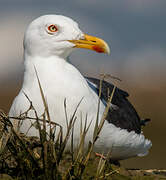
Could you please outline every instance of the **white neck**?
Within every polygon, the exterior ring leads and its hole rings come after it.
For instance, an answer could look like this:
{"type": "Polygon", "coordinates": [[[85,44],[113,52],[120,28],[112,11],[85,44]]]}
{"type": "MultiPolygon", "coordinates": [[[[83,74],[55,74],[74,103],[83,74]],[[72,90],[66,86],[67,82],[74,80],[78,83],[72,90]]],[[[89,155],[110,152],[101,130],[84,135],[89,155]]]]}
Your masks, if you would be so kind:
{"type": "Polygon", "coordinates": [[[33,57],[27,56],[25,56],[25,68],[24,77],[23,88],[28,89],[26,88],[30,88],[33,86],[37,86],[38,88],[38,84],[35,70],[36,68],[37,73],[42,85],[47,89],[47,86],[56,82],[57,84],[66,81],[68,81],[69,85],[69,87],[71,83],[75,81],[75,82],[78,81],[79,83],[84,82],[85,84],[87,83],[86,81],[79,71],[71,64],[65,59],[61,58],[57,56],[51,56],[46,58],[37,56],[33,57]]]}
{"type": "Polygon", "coordinates": [[[32,82],[37,80],[36,75],[35,68],[36,70],[38,75],[40,79],[47,79],[54,75],[58,70],[63,69],[63,68],[68,62],[64,59],[57,56],[51,56],[46,58],[44,57],[36,56],[32,57],[25,54],[24,69],[25,67],[24,74],[24,79],[23,86],[27,85],[28,82],[32,83],[32,82]]]}

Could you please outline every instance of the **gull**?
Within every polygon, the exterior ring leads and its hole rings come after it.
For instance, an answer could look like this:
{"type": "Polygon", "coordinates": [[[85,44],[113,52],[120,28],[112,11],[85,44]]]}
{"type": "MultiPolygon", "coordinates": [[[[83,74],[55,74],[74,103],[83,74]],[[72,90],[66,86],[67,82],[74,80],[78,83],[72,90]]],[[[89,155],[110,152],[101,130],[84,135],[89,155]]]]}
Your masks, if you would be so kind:
{"type": "MultiPolygon", "coordinates": [[[[42,117],[45,110],[39,84],[40,83],[44,96],[47,102],[51,121],[55,122],[63,127],[63,132],[67,132],[66,115],[69,120],[77,108],[75,115],[76,119],[74,126],[74,146],[76,147],[80,138],[80,123],[84,124],[85,122],[90,125],[86,135],[85,144],[92,140],[97,114],[100,123],[107,104],[107,90],[112,91],[114,86],[103,80],[102,93],[99,101],[99,88],[100,80],[93,78],[85,77],[80,73],[78,69],[69,62],[68,58],[72,52],[78,48],[82,48],[92,50],[101,53],[110,53],[109,47],[105,41],[99,38],[88,35],[82,32],[76,22],[70,18],[60,15],[44,15],[32,21],[25,32],[24,41],[24,67],[25,67],[22,87],[19,93],[15,98],[12,104],[9,114],[10,117],[18,117],[29,109],[31,102],[36,112],[38,117],[42,117]]],[[[116,88],[112,101],[109,105],[109,111],[98,139],[97,140],[94,147],[96,152],[105,154],[111,151],[111,160],[120,160],[138,156],[143,156],[147,154],[151,146],[151,141],[145,138],[141,129],[141,124],[144,124],[147,120],[141,121],[136,111],[127,98],[129,94],[120,89],[116,88]]],[[[32,125],[32,121],[28,118],[23,120],[19,131],[31,136],[39,136],[39,131],[32,125]]],[[[35,114],[33,110],[28,110],[28,117],[34,118],[35,114]]],[[[18,126],[16,120],[11,121],[18,126]]]]}

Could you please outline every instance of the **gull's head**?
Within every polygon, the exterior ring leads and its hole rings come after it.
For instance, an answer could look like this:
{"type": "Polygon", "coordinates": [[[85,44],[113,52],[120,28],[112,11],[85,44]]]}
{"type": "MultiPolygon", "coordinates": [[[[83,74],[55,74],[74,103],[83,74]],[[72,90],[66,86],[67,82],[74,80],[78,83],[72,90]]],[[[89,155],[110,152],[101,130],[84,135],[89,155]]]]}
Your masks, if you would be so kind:
{"type": "Polygon", "coordinates": [[[25,53],[31,56],[59,56],[65,58],[70,55],[71,52],[76,48],[83,48],[93,50],[97,52],[110,54],[110,50],[109,47],[106,42],[99,38],[85,34],[80,30],[78,25],[76,22],[69,18],[64,16],[58,15],[44,15],[34,20],[28,27],[25,34],[24,41],[24,45],[25,53]]]}

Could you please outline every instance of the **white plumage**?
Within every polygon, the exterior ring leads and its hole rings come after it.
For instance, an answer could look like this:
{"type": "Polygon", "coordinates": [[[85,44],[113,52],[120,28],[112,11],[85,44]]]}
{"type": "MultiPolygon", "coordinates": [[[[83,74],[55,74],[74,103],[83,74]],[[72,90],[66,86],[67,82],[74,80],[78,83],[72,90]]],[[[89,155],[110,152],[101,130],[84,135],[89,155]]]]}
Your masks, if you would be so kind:
{"type": "MultiPolygon", "coordinates": [[[[76,47],[89,49],[101,52],[109,53],[109,47],[103,40],[90,36],[84,34],[79,28],[76,22],[69,18],[58,15],[46,15],[38,18],[30,24],[25,34],[24,43],[24,62],[25,68],[23,84],[21,89],[18,95],[15,99],[8,115],[16,117],[25,112],[29,108],[30,103],[24,94],[28,96],[37,112],[38,116],[42,115],[44,111],[44,107],[35,70],[36,69],[44,94],[48,104],[51,120],[63,126],[65,133],[66,129],[66,121],[64,105],[64,101],[66,98],[66,107],[68,119],[72,116],[81,99],[82,99],[81,103],[78,108],[76,115],[77,119],[75,124],[74,139],[75,147],[79,141],[80,135],[80,120],[85,121],[87,114],[87,121],[88,125],[92,119],[92,123],[86,137],[87,144],[92,138],[97,114],[98,96],[94,90],[95,86],[92,88],[93,84],[89,85],[87,81],[77,69],[67,61],[67,58],[76,47]]],[[[133,131],[129,132],[125,129],[120,128],[106,121],[101,132],[100,136],[95,145],[95,151],[101,153],[111,151],[111,158],[117,160],[124,159],[135,156],[142,156],[147,154],[148,150],[151,146],[151,142],[144,137],[143,134],[138,134],[133,131]]],[[[23,121],[20,131],[26,133],[31,136],[34,135],[38,135],[38,131],[32,126],[28,132],[28,130],[31,124],[30,120],[27,119],[23,121]]],[[[102,117],[105,107],[102,100],[100,103],[99,120],[102,117]]],[[[34,117],[34,113],[30,111],[27,116],[34,117]]]]}

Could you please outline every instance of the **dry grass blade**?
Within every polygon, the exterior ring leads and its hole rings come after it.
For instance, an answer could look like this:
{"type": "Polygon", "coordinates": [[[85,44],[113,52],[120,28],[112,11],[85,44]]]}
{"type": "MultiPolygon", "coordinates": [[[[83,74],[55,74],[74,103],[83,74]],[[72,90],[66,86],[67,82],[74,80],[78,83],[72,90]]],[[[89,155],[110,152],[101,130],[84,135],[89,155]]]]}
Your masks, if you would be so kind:
{"type": "Polygon", "coordinates": [[[112,171],[108,173],[107,173],[102,176],[101,176],[97,178],[102,180],[107,178],[112,175],[116,173],[119,173],[119,170],[117,169],[112,171]]]}
{"type": "Polygon", "coordinates": [[[82,158],[80,157],[83,157],[84,144],[86,135],[89,129],[92,122],[92,120],[89,124],[87,128],[87,117],[86,115],[85,125],[84,123],[84,128],[80,136],[80,143],[79,143],[77,155],[75,160],[76,162],[80,159],[82,158]]]}
{"type": "Polygon", "coordinates": [[[71,150],[72,162],[74,162],[74,125],[72,128],[71,141],[71,150]]]}
{"type": "Polygon", "coordinates": [[[96,179],[98,179],[98,177],[100,177],[103,172],[105,166],[106,160],[107,159],[103,159],[101,156],[99,162],[100,163],[98,163],[96,175],[96,179]]]}
{"type": "MultiPolygon", "coordinates": [[[[35,67],[34,65],[34,67],[35,71],[38,82],[39,87],[41,96],[42,98],[43,104],[45,108],[45,111],[47,115],[47,117],[50,123],[52,121],[50,120],[50,116],[47,103],[45,98],[43,90],[39,79],[37,71],[35,67]]],[[[44,117],[43,122],[43,128],[46,132],[46,121],[44,117]]],[[[52,134],[51,129],[51,123],[50,124],[50,136],[52,134]]]]}
{"type": "MultiPolygon", "coordinates": [[[[32,109],[33,110],[35,114],[35,118],[34,119],[36,122],[39,130],[39,134],[41,142],[42,143],[43,142],[41,126],[39,120],[37,113],[37,112],[33,106],[32,102],[29,98],[27,94],[24,92],[25,97],[26,97],[30,104],[30,106],[28,110],[22,114],[21,113],[20,117],[15,118],[17,117],[9,117],[15,119],[15,120],[18,119],[18,120],[21,119],[21,120],[26,119],[24,120],[29,119],[27,118],[28,112],[28,111],[32,109]],[[25,113],[25,116],[22,117],[22,115],[24,115],[25,113]]],[[[42,118],[41,121],[43,122],[42,118]]],[[[31,119],[32,119],[34,118],[29,118],[31,119]]]]}
{"type": "Polygon", "coordinates": [[[107,105],[104,112],[101,120],[99,124],[99,126],[98,126],[96,131],[97,131],[96,135],[93,140],[95,142],[97,140],[98,136],[100,133],[104,124],[106,118],[110,107],[113,96],[116,89],[115,85],[114,87],[110,97],[109,98],[107,102],[107,105]]]}
{"type": "MultiPolygon", "coordinates": [[[[10,119],[22,120],[22,121],[27,119],[36,121],[37,120],[41,122],[43,122],[43,119],[39,118],[36,118],[35,116],[35,118],[27,116],[25,117],[17,117],[9,116],[9,120],[10,119]]],[[[61,126],[61,128],[63,127],[59,124],[55,122],[51,121],[50,123],[52,124],[50,125],[58,126],[60,128],[61,126]]],[[[47,120],[45,121],[48,123],[50,122],[47,120]]]]}
{"type": "Polygon", "coordinates": [[[119,77],[113,76],[109,74],[105,74],[101,73],[100,76],[101,77],[104,79],[110,78],[113,79],[117,80],[121,82],[122,81],[119,77]]]}
{"type": "Polygon", "coordinates": [[[64,104],[65,114],[67,129],[68,127],[68,123],[67,110],[66,98],[65,97],[64,104]]]}
{"type": "Polygon", "coordinates": [[[101,98],[102,88],[102,83],[104,79],[105,78],[101,79],[100,80],[99,93],[98,97],[99,95],[98,99],[98,103],[97,114],[95,126],[93,136],[93,142],[94,140],[97,135],[98,127],[99,116],[100,104],[101,99],[100,101],[101,98]]]}
{"type": "Polygon", "coordinates": [[[102,176],[104,178],[105,177],[105,173],[107,173],[103,171],[105,171],[106,164],[110,164],[109,159],[110,159],[111,151],[108,152],[106,157],[103,156],[103,153],[101,156],[97,167],[96,178],[96,179],[100,179],[102,176]],[[101,175],[104,174],[103,176],[101,175]]]}
{"type": "Polygon", "coordinates": [[[102,118],[98,127],[98,132],[96,137],[97,139],[97,137],[101,131],[103,126],[108,113],[110,106],[114,93],[116,89],[115,85],[113,89],[113,90],[109,99],[108,100],[107,105],[103,114],[102,118]]]}

